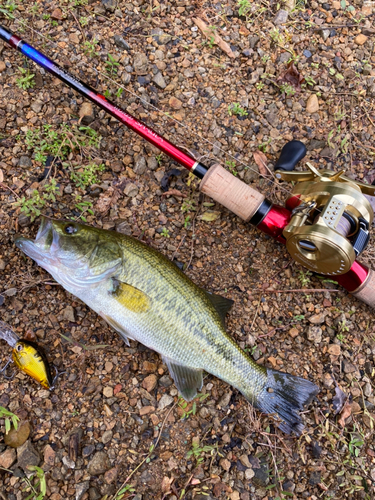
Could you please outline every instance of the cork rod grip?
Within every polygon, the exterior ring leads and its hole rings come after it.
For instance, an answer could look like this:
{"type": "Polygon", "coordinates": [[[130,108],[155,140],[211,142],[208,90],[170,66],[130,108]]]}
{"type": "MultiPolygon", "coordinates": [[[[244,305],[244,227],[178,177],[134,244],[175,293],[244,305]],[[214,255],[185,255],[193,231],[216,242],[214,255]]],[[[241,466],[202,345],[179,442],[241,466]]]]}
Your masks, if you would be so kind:
{"type": "Polygon", "coordinates": [[[220,164],[214,164],[207,172],[201,182],[200,187],[201,192],[209,196],[246,221],[250,220],[263,202],[265,198],[262,194],[249,186],[226,170],[220,164]]]}
{"type": "Polygon", "coordinates": [[[375,272],[369,269],[369,273],[363,284],[355,291],[351,293],[358,299],[366,303],[371,307],[375,308],[375,272]]]}

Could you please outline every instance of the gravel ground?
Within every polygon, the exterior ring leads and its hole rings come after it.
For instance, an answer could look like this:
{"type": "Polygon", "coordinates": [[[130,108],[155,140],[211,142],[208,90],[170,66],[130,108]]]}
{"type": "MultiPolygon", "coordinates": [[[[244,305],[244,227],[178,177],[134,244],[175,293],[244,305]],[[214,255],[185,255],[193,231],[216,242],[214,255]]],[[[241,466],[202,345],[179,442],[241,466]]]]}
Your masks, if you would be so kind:
{"type": "MultiPolygon", "coordinates": [[[[18,431],[0,439],[0,499],[38,498],[40,487],[27,466],[40,466],[47,484],[45,498],[86,500],[132,498],[137,500],[216,499],[242,500],[288,498],[303,499],[374,498],[375,464],[374,434],[375,400],[373,393],[375,341],[372,311],[335,285],[312,275],[289,259],[286,249],[199,193],[197,182],[171,160],[0,41],[0,316],[19,336],[37,339],[61,374],[51,394],[19,371],[11,381],[0,377],[0,405],[17,414],[22,421],[18,431]],[[229,333],[261,363],[311,379],[322,389],[304,415],[306,433],[299,438],[283,435],[267,417],[253,411],[239,392],[208,374],[201,394],[194,403],[184,404],[158,355],[133,341],[129,348],[97,315],[55,283],[50,276],[15,249],[14,234],[36,235],[38,212],[57,218],[80,218],[97,226],[134,235],[176,261],[198,285],[236,301],[227,321],[229,333]],[[335,416],[334,395],[345,393],[345,407],[335,416]],[[165,185],[165,174],[178,167],[165,185]]],[[[281,205],[292,186],[276,182],[263,166],[260,172],[252,153],[262,151],[271,172],[283,144],[293,138],[303,141],[309,150],[305,160],[321,168],[345,169],[349,176],[370,183],[375,179],[373,143],[375,112],[374,2],[269,2],[165,1],[68,0],[28,3],[15,0],[0,5],[1,23],[168,138],[209,165],[217,161],[281,205]]],[[[361,259],[374,267],[375,254],[371,243],[361,259]]],[[[1,364],[7,361],[11,348],[1,340],[1,364]]]]}

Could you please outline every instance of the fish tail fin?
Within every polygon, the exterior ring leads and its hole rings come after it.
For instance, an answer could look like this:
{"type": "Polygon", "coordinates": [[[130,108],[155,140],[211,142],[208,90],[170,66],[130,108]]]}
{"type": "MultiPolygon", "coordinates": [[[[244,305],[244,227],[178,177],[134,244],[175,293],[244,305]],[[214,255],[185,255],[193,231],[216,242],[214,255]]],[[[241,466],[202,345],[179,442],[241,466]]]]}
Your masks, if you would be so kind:
{"type": "Polygon", "coordinates": [[[288,434],[293,432],[298,435],[302,433],[304,426],[299,412],[304,409],[303,406],[309,404],[319,391],[319,388],[309,380],[271,369],[267,369],[267,382],[260,394],[256,396],[254,404],[258,409],[267,414],[272,414],[279,419],[278,426],[282,431],[288,434]]]}

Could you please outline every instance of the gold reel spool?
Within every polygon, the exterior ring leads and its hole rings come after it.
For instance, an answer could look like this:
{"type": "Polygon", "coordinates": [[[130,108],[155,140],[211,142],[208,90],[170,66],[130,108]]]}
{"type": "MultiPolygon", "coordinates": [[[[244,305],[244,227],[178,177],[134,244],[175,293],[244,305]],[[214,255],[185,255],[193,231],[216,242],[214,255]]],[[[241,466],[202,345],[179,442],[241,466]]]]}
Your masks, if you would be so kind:
{"type": "Polygon", "coordinates": [[[371,205],[362,193],[360,185],[365,186],[367,192],[373,194],[374,187],[356,183],[349,179],[342,177],[343,171],[337,173],[326,171],[318,171],[308,163],[311,172],[287,172],[277,171],[276,176],[284,179],[297,181],[302,178],[304,182],[300,182],[293,190],[293,196],[298,196],[302,203],[292,211],[292,219],[283,232],[286,242],[287,249],[294,259],[302,265],[315,272],[333,276],[343,274],[349,271],[356,257],[365,247],[368,241],[368,228],[373,219],[374,214],[371,205]],[[347,236],[352,237],[350,242],[347,236]]]}

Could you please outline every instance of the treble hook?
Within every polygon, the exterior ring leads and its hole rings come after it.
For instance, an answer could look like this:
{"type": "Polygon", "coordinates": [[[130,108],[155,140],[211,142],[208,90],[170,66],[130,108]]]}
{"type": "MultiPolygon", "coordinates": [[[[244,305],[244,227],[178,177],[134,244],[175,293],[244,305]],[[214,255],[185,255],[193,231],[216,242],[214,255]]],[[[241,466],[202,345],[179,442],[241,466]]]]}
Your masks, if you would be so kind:
{"type": "Polygon", "coordinates": [[[12,380],[14,377],[16,372],[14,371],[12,375],[10,376],[6,375],[5,371],[9,365],[9,364],[13,362],[12,358],[10,357],[8,361],[5,365],[0,371],[0,374],[2,374],[4,378],[8,380],[12,380]]]}

